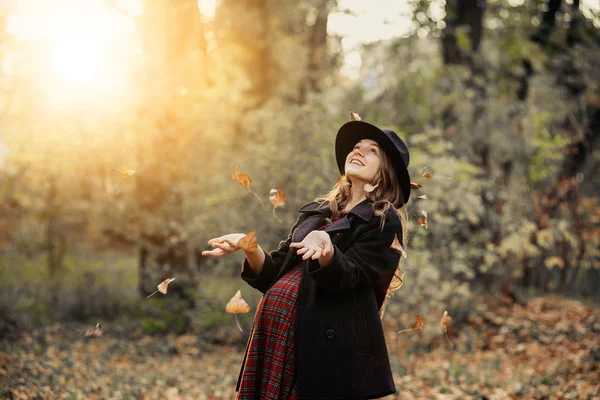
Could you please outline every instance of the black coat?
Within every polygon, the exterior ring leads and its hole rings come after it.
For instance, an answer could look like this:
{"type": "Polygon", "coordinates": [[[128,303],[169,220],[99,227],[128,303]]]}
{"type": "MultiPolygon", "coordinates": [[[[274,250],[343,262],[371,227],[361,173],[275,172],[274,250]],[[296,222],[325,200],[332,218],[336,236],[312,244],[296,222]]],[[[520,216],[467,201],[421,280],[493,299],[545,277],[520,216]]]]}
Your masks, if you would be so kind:
{"type": "MultiPolygon", "coordinates": [[[[381,218],[374,215],[371,202],[365,200],[354,207],[347,215],[331,224],[324,230],[330,234],[335,250],[334,258],[328,266],[321,268],[317,260],[307,260],[303,262],[302,277],[298,295],[296,329],[296,373],[299,399],[361,399],[382,397],[396,392],[392,376],[379,310],[383,303],[388,286],[397,268],[400,255],[390,247],[396,234],[402,240],[401,223],[396,213],[391,209],[387,213],[384,228],[380,229],[381,218]]],[[[319,203],[314,202],[300,208],[298,218],[286,240],[280,243],[277,250],[265,255],[265,260],[261,273],[257,276],[245,260],[241,277],[252,286],[263,293],[300,261],[295,248],[290,248],[290,243],[302,241],[308,233],[322,226],[325,218],[331,218],[327,202],[319,207],[319,203]]]]}

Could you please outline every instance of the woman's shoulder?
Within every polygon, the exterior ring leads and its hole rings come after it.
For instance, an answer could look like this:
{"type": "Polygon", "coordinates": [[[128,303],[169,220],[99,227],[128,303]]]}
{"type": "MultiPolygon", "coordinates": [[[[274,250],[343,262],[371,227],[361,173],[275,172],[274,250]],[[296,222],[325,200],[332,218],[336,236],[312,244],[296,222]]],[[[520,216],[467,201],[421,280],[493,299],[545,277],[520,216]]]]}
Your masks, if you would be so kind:
{"type": "Polygon", "coordinates": [[[328,202],[326,201],[313,201],[299,208],[299,212],[305,212],[316,211],[324,209],[328,209],[328,202]]]}

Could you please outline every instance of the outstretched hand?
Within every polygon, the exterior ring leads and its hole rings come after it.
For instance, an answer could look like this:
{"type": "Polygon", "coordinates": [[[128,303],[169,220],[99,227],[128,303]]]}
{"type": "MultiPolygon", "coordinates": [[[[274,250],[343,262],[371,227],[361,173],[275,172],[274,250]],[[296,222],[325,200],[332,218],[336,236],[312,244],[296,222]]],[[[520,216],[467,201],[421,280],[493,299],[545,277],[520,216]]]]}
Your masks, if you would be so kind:
{"type": "Polygon", "coordinates": [[[302,259],[306,260],[310,258],[314,260],[320,259],[328,263],[331,259],[333,255],[333,246],[329,234],[323,231],[315,231],[317,230],[311,232],[300,242],[291,243],[289,247],[298,248],[297,254],[302,255],[302,259]]]}
{"type": "Polygon", "coordinates": [[[211,256],[218,257],[223,255],[232,253],[240,249],[238,245],[239,240],[247,235],[241,233],[233,233],[210,239],[207,243],[215,248],[211,250],[206,250],[202,252],[202,256],[211,256]]]}

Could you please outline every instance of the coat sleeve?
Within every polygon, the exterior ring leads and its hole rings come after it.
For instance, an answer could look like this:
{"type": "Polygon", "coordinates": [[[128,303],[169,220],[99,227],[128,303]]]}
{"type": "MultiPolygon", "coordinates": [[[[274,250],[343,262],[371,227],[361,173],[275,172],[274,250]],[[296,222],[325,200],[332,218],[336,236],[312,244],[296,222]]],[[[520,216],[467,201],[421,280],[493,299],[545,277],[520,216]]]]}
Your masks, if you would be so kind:
{"type": "Polygon", "coordinates": [[[386,220],[383,230],[380,230],[379,220],[354,243],[343,253],[335,246],[335,252],[331,263],[322,268],[317,260],[309,260],[308,271],[320,287],[329,291],[336,292],[354,289],[361,286],[377,287],[385,291],[395,272],[399,263],[400,255],[390,247],[396,234],[402,240],[401,222],[395,213],[387,213],[386,220]]]}
{"type": "Polygon", "coordinates": [[[301,214],[291,229],[289,234],[286,240],[280,242],[277,249],[269,253],[265,252],[265,260],[261,272],[257,275],[251,268],[247,259],[244,260],[242,268],[241,278],[251,286],[263,293],[265,293],[270,287],[281,269],[289,251],[293,233],[300,223],[303,218],[302,214],[301,214]]]}

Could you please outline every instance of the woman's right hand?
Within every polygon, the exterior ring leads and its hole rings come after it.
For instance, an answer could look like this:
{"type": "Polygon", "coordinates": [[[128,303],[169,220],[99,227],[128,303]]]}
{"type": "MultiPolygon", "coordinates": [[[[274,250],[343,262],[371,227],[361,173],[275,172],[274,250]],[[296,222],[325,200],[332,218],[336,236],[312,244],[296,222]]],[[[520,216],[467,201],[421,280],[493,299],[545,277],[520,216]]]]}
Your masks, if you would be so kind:
{"type": "Polygon", "coordinates": [[[223,255],[232,253],[240,249],[238,245],[239,240],[247,235],[240,233],[233,233],[229,234],[215,238],[210,239],[207,243],[215,248],[212,250],[206,250],[202,252],[202,256],[213,256],[218,257],[223,255]]]}

